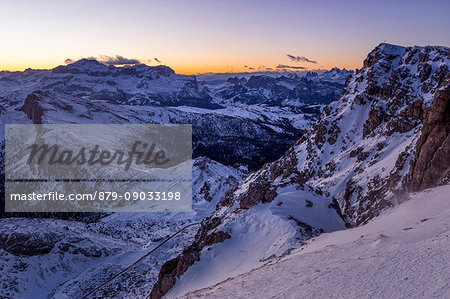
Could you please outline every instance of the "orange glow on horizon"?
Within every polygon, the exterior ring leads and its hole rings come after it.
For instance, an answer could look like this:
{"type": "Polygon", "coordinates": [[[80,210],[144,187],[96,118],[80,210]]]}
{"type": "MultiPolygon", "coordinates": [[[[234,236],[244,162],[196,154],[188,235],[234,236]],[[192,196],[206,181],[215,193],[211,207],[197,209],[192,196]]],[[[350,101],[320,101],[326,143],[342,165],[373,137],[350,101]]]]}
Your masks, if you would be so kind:
{"type": "MultiPolygon", "coordinates": [[[[244,65],[229,66],[217,65],[206,65],[208,64],[196,65],[192,64],[188,65],[180,64],[182,65],[161,64],[175,69],[173,70],[178,74],[192,75],[210,73],[237,73],[266,72],[275,71],[282,72],[284,69],[276,69],[277,64],[273,65],[267,64],[256,64],[259,65],[264,65],[269,69],[259,68],[255,66],[244,67],[244,65]],[[248,67],[254,68],[252,70],[248,67]]],[[[63,63],[34,63],[28,64],[24,63],[16,64],[12,64],[0,62],[0,71],[22,72],[28,69],[41,70],[52,69],[60,65],[66,65],[63,63]]],[[[362,67],[362,61],[358,64],[343,64],[339,63],[322,65],[324,64],[310,66],[303,70],[297,70],[285,69],[289,71],[302,71],[330,69],[334,67],[345,68],[351,70],[362,67]]],[[[156,64],[146,64],[150,66],[156,66],[156,64]]]]}
{"type": "MultiPolygon", "coordinates": [[[[193,75],[209,73],[234,73],[271,72],[269,71],[278,72],[283,72],[283,69],[278,69],[273,66],[269,66],[273,70],[267,69],[268,70],[254,68],[256,69],[251,70],[242,66],[238,66],[231,68],[227,67],[213,66],[205,66],[201,67],[187,66],[181,66],[177,67],[172,67],[177,74],[193,75]]],[[[342,69],[353,70],[358,69],[362,67],[362,61],[358,64],[351,64],[345,65],[337,64],[323,65],[310,67],[306,67],[306,69],[301,70],[297,70],[285,69],[289,71],[287,72],[302,71],[328,70],[329,70],[335,67],[342,69]]]]}

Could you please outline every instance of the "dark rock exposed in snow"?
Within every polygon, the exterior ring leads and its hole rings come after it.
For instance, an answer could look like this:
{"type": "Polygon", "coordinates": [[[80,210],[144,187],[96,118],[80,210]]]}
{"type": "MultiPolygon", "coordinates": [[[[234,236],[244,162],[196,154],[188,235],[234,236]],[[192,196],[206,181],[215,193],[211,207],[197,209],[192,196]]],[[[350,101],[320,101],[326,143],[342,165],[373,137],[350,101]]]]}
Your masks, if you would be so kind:
{"type": "Polygon", "coordinates": [[[442,88],[437,91],[434,97],[432,104],[425,110],[425,118],[422,131],[421,136],[416,146],[416,152],[410,173],[410,182],[409,184],[411,191],[418,191],[426,188],[430,188],[448,182],[450,178],[450,84],[450,79],[443,83],[442,88]]]}

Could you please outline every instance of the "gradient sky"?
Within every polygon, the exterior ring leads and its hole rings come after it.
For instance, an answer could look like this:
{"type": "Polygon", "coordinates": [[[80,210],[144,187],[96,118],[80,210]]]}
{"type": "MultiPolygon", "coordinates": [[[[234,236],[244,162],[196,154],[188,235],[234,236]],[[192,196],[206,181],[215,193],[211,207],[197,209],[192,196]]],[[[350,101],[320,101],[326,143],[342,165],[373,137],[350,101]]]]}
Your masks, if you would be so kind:
{"type": "Polygon", "coordinates": [[[405,0],[352,1],[348,0],[269,1],[231,0],[226,1],[198,0],[132,1],[67,0],[11,1],[0,0],[0,70],[22,70],[26,68],[51,68],[64,63],[67,57],[75,60],[85,57],[107,55],[121,55],[128,58],[136,58],[151,65],[158,64],[152,59],[156,57],[179,73],[226,72],[247,71],[245,65],[252,68],[275,67],[279,64],[302,66],[310,69],[338,67],[359,68],[368,52],[382,41],[403,45],[450,45],[450,0],[425,1],[405,0]],[[318,62],[317,64],[290,61],[286,54],[302,56],[318,62]]]}

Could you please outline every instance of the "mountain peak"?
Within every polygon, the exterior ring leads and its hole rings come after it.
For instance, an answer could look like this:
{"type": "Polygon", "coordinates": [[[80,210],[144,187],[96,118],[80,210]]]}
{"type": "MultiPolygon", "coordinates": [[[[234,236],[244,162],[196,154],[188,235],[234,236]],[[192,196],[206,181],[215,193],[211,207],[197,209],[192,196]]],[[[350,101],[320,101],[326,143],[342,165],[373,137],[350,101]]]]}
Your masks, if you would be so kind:
{"type": "Polygon", "coordinates": [[[88,58],[84,58],[69,64],[66,66],[81,66],[98,65],[104,65],[95,59],[88,58]]]}
{"type": "Polygon", "coordinates": [[[98,76],[101,75],[107,75],[110,70],[114,68],[101,63],[94,59],[88,59],[84,58],[72,63],[65,66],[59,66],[51,70],[54,73],[60,73],[85,74],[98,76]]]}
{"type": "Polygon", "coordinates": [[[159,75],[166,77],[175,74],[174,70],[169,67],[164,65],[150,66],[143,64],[129,65],[121,67],[117,67],[112,65],[107,65],[95,59],[89,58],[84,58],[65,66],[58,66],[51,71],[54,73],[85,74],[90,76],[127,75],[133,75],[138,77],[147,76],[154,77],[159,75]]]}
{"type": "Polygon", "coordinates": [[[401,51],[406,49],[406,47],[397,45],[384,42],[380,43],[374,50],[375,51],[378,49],[382,51],[387,53],[390,52],[401,51]]]}

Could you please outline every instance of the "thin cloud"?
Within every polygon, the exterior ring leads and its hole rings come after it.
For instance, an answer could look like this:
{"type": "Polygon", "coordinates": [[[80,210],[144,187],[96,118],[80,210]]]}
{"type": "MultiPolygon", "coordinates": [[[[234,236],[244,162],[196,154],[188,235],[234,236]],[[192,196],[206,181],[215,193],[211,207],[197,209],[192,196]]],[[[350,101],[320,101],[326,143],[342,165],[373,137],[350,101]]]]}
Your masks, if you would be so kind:
{"type": "Polygon", "coordinates": [[[317,64],[317,61],[312,60],[307,58],[303,56],[295,56],[290,54],[286,54],[289,59],[295,62],[304,62],[308,63],[317,64]]]}
{"type": "Polygon", "coordinates": [[[264,65],[260,65],[257,69],[258,69],[258,71],[267,69],[268,68],[264,65]]]}
{"type": "Polygon", "coordinates": [[[298,66],[286,65],[280,64],[275,68],[280,69],[307,69],[304,67],[298,66]]]}
{"type": "Polygon", "coordinates": [[[112,56],[100,55],[100,59],[98,61],[104,64],[109,65],[124,65],[139,64],[141,63],[140,60],[127,58],[123,56],[119,55],[112,56]]]}
{"type": "MultiPolygon", "coordinates": [[[[110,56],[106,55],[99,55],[99,57],[90,56],[88,57],[83,57],[79,59],[82,59],[93,60],[97,61],[106,65],[132,65],[139,64],[147,62],[147,63],[151,63],[152,61],[151,59],[145,60],[134,59],[125,57],[121,55],[110,56]]],[[[64,61],[65,64],[71,64],[77,61],[75,60],[70,58],[66,58],[64,61]]],[[[161,63],[161,61],[156,58],[153,59],[159,63],[161,63]]]]}

